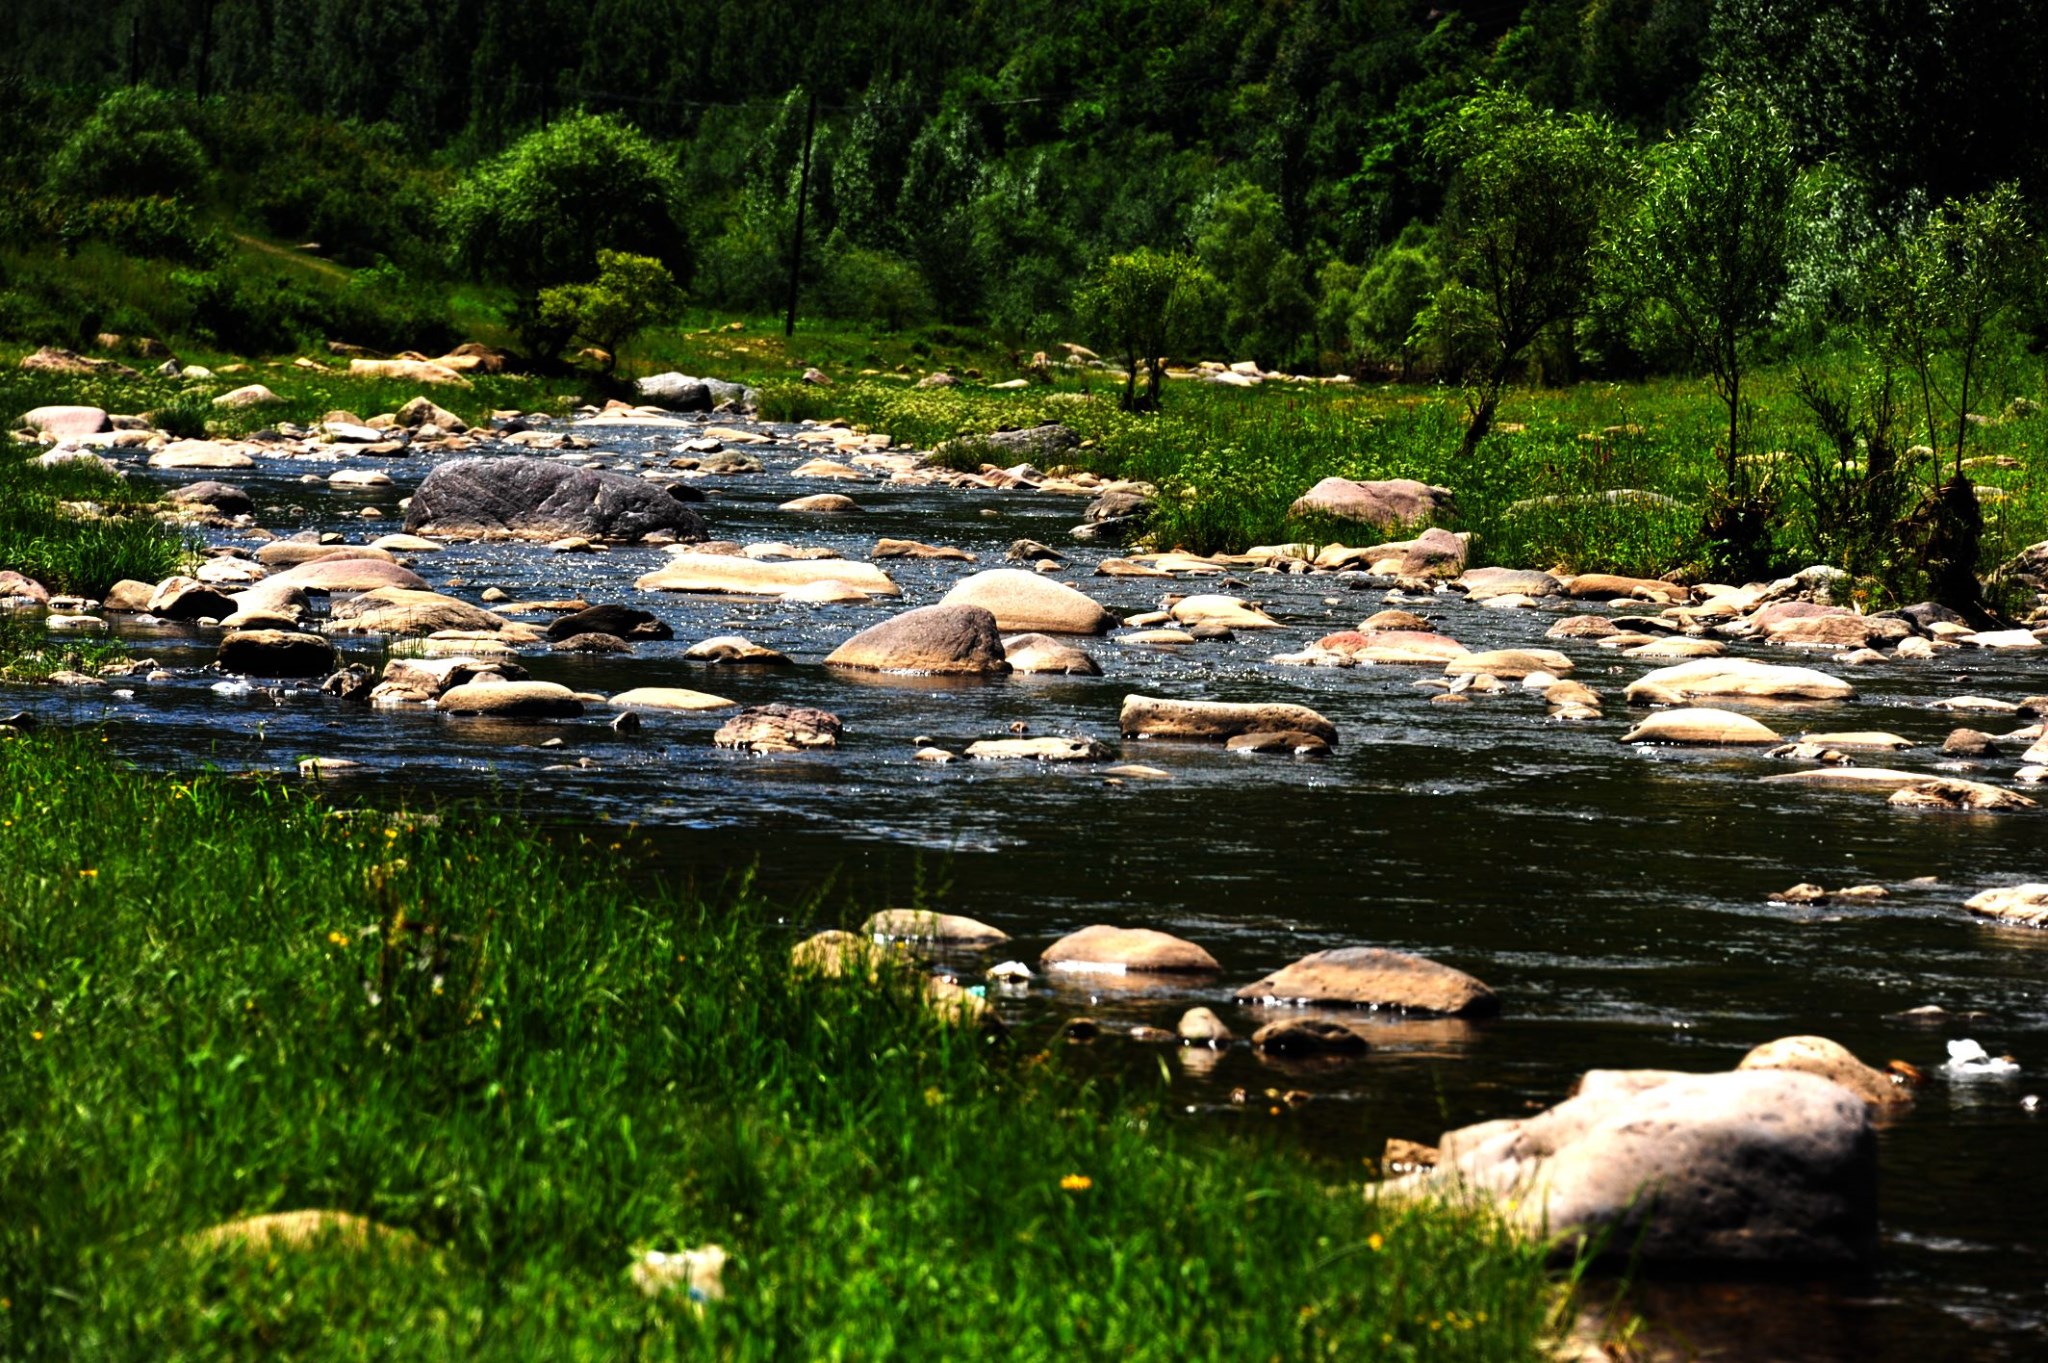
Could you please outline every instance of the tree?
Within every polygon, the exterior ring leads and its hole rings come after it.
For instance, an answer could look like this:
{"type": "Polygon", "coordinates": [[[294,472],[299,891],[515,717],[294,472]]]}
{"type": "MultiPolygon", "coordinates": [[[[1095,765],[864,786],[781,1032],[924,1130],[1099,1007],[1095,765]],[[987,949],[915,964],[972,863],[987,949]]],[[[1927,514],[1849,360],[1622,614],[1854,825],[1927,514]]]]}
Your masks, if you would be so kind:
{"type": "Polygon", "coordinates": [[[1649,153],[1640,199],[1616,241],[1614,254],[1625,283],[1660,305],[1686,352],[1707,371],[1711,389],[1727,408],[1727,443],[1723,452],[1726,487],[1733,497],[1738,480],[1743,381],[1758,343],[1768,332],[1789,283],[1798,227],[1795,202],[1799,179],[1788,127],[1775,111],[1755,98],[1718,88],[1709,92],[1699,118],[1685,135],[1667,140],[1649,153]]]}
{"type": "Polygon", "coordinates": [[[515,290],[514,319],[525,343],[544,350],[550,333],[540,320],[538,296],[543,289],[585,280],[600,249],[655,257],[679,273],[687,273],[686,243],[676,218],[678,194],[674,161],[633,126],[616,116],[578,114],[527,135],[505,153],[477,169],[457,186],[445,209],[444,223],[457,261],[476,276],[504,281],[515,290]]]}
{"type": "Polygon", "coordinates": [[[1451,181],[1440,230],[1448,285],[1468,295],[1458,310],[1477,324],[1480,353],[1468,399],[1470,416],[1459,453],[1468,457],[1488,432],[1507,380],[1521,356],[1546,332],[1578,316],[1591,289],[1595,253],[1625,178],[1615,130],[1598,118],[1540,110],[1519,92],[1489,87],[1471,98],[1427,138],[1430,150],[1451,170],[1451,181]]]}
{"type": "Polygon", "coordinates": [[[1165,352],[1181,320],[1184,291],[1196,272],[1193,260],[1181,253],[1143,249],[1110,257],[1077,299],[1077,309],[1124,359],[1127,377],[1121,405],[1125,411],[1156,410],[1160,404],[1165,352]],[[1141,397],[1136,388],[1141,364],[1146,372],[1146,389],[1141,397]]]}
{"type": "Polygon", "coordinates": [[[644,328],[674,314],[683,300],[670,272],[655,258],[602,249],[597,253],[598,277],[593,283],[562,285],[540,291],[537,301],[538,321],[551,338],[560,337],[546,358],[551,358],[568,342],[579,340],[606,352],[605,372],[615,366],[618,349],[644,328]]]}
{"type": "Polygon", "coordinates": [[[1354,310],[1349,320],[1351,340],[1361,355],[1377,363],[1394,365],[1402,382],[1409,380],[1423,338],[1417,334],[1417,320],[1441,283],[1441,272],[1431,253],[1428,229],[1411,226],[1376,258],[1357,287],[1354,310]]]}

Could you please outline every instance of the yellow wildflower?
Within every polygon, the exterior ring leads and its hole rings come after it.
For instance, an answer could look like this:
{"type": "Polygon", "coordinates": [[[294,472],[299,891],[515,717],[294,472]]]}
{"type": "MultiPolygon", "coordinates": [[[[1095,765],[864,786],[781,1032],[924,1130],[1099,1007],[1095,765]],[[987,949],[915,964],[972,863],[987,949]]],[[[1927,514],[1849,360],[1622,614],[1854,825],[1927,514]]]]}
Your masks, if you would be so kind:
{"type": "Polygon", "coordinates": [[[1369,1235],[1366,1242],[1369,1249],[1374,1252],[1378,1252],[1383,1249],[1384,1239],[1380,1233],[1374,1232],[1369,1235]]]}
{"type": "Polygon", "coordinates": [[[326,939],[332,944],[338,947],[347,947],[350,943],[350,939],[347,934],[337,931],[330,931],[326,939]]]}
{"type": "Polygon", "coordinates": [[[1092,1178],[1083,1174],[1071,1173],[1062,1177],[1059,1185],[1062,1190],[1072,1192],[1082,1192],[1091,1189],[1093,1185],[1092,1178]]]}

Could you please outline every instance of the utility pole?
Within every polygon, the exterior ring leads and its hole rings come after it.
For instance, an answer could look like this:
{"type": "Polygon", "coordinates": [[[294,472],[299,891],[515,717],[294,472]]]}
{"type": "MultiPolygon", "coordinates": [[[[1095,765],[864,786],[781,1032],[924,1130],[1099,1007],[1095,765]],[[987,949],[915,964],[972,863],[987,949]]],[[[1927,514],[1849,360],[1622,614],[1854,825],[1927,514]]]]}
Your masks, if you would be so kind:
{"type": "Polygon", "coordinates": [[[817,106],[816,88],[814,84],[808,98],[799,188],[790,258],[788,305],[785,322],[785,338],[793,337],[799,293],[805,219],[817,106]]]}

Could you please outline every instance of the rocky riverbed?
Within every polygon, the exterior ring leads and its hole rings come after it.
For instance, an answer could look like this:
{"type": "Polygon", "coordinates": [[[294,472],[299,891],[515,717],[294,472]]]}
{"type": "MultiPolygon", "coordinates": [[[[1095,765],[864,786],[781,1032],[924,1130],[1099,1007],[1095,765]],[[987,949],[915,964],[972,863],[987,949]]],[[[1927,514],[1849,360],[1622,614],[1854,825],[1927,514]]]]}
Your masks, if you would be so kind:
{"type": "MultiPolygon", "coordinates": [[[[1827,573],[1718,592],[1467,567],[1457,535],[1267,550],[1227,562],[1145,555],[1072,535],[1095,503],[1126,515],[1144,491],[1054,475],[1058,445],[981,475],[953,474],[849,431],[643,411],[470,434],[417,409],[396,426],[347,421],[227,447],[113,431],[71,439],[170,491],[205,476],[232,487],[186,498],[215,557],[190,583],[139,584],[118,602],[51,602],[53,628],[108,633],[139,665],[93,684],[8,688],[3,706],[51,723],[113,721],[118,743],[144,760],[316,772],[335,784],[498,798],[547,823],[635,825],[661,873],[712,881],[756,863],[769,886],[800,895],[834,872],[856,894],[844,922],[917,899],[995,927],[1009,940],[930,952],[1014,1029],[1075,1032],[1076,1059],[1150,1083],[1164,1064],[1178,1103],[1202,1120],[1286,1123],[1347,1164],[1554,1107],[1587,1070],[1730,1071],[1758,1045],[1798,1034],[1831,1037],[1879,1072],[1893,1058],[1924,1075],[1911,1102],[1871,1110],[1878,1175],[1873,1266],[1847,1279],[1699,1292],[1661,1310],[1708,1338],[1729,1319],[1753,1350],[1756,1312],[1788,1357],[2029,1357],[2045,1344],[2033,1095],[2048,1058],[2036,899],[1982,894],[2043,877],[2037,777],[2048,666],[2031,632],[1981,635],[1935,611],[1874,620],[1832,607],[1827,573]],[[1420,1011],[1281,1003],[1246,989],[1312,952],[1389,947],[1482,980],[1497,1009],[1420,1011]],[[469,459],[547,465],[518,484],[529,503],[609,473],[639,490],[612,498],[637,544],[544,519],[461,520],[421,485],[469,459]],[[1204,953],[1214,969],[1066,969],[1043,953],[1090,923],[1167,932],[1204,953]],[[1950,1040],[2016,1056],[2018,1072],[1943,1068],[1950,1040]],[[1324,1022],[1337,1045],[1244,1045],[1264,1027],[1324,1022]],[[1190,1009],[1206,1009],[1239,1045],[1173,1045],[1190,1009]],[[617,609],[565,634],[584,606],[617,609]],[[879,638],[872,627],[943,606],[879,638]]],[[[1538,1133],[1604,1121],[1570,1105],[1528,1123],[1538,1133]]],[[[1445,1159],[1495,1148],[1462,1134],[1445,1159]]]]}

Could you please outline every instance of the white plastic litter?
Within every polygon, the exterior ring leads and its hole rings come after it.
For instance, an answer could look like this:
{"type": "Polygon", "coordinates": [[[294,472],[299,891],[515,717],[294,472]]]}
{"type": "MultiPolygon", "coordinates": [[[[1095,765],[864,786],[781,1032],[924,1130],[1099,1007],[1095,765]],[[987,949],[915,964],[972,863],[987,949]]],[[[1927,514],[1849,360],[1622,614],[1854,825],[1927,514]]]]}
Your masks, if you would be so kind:
{"type": "Polygon", "coordinates": [[[1972,1078],[2016,1075],[2021,1067],[2009,1058],[1993,1057],[1976,1041],[1966,1038],[1949,1041],[1947,1045],[1949,1058],[1943,1068],[1952,1078],[1972,1078]]]}

